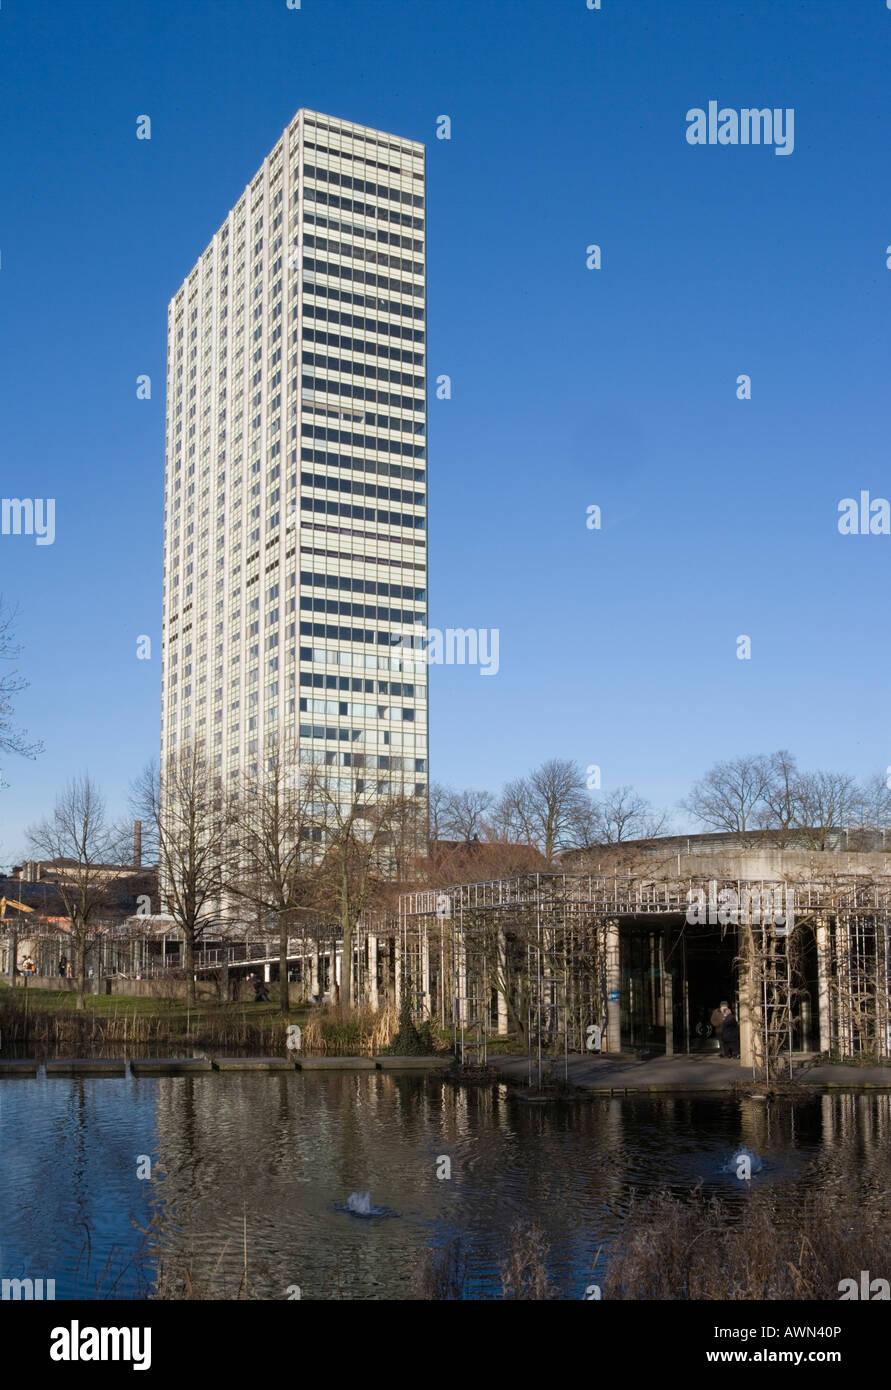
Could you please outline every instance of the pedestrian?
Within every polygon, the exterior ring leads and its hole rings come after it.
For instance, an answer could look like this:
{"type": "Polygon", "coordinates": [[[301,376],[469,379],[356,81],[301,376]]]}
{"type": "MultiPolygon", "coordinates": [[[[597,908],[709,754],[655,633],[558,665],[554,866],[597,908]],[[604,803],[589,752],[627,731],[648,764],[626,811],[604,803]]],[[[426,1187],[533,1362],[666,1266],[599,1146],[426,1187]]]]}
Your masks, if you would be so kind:
{"type": "Polygon", "coordinates": [[[740,1033],[738,1021],[725,1001],[721,1007],[723,1018],[723,1023],[721,1032],[722,1056],[732,1058],[740,1058],[740,1033]]]}
{"type": "Polygon", "coordinates": [[[60,977],[65,978],[68,964],[66,955],[62,954],[60,957],[58,969],[58,973],[60,977]]]}
{"type": "Polygon", "coordinates": [[[727,1000],[721,1002],[712,1012],[710,1019],[711,1025],[720,1048],[722,1031],[724,1020],[723,1009],[727,1004],[727,1000]]]}

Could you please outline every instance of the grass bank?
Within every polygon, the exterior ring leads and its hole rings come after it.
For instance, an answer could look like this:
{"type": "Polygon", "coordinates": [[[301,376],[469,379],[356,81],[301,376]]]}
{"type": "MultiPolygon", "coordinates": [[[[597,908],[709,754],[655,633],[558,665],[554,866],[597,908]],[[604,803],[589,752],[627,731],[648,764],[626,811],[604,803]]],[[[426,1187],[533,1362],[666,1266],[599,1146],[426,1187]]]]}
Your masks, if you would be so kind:
{"type": "MultiPolygon", "coordinates": [[[[200,1000],[194,1007],[179,999],[116,995],[87,995],[84,1010],[76,1009],[76,997],[69,991],[0,987],[0,1042],[4,1055],[27,1055],[37,1057],[99,1057],[124,1054],[156,1056],[187,1055],[194,1049],[231,1054],[280,1056],[287,1048],[286,1028],[295,1024],[301,1028],[301,1053],[312,1056],[372,1056],[387,1049],[398,1035],[399,1020],[394,1008],[341,1010],[335,1007],[298,1005],[285,1020],[274,998],[268,1003],[200,1000]]],[[[452,1042],[435,1030],[432,1039],[435,1050],[442,1050],[452,1042]]]]}

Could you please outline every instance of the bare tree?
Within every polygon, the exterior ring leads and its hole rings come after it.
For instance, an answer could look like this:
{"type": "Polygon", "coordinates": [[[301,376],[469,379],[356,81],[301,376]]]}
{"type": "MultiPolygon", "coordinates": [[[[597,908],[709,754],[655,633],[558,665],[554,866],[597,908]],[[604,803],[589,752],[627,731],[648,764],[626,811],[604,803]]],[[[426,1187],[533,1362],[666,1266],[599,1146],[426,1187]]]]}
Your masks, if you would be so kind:
{"type": "Polygon", "coordinates": [[[744,832],[757,826],[771,774],[770,760],[759,755],[742,757],[716,763],[693,787],[689,795],[678,804],[713,831],[744,832]]]}
{"type": "Polygon", "coordinates": [[[569,847],[574,839],[573,828],[584,802],[584,777],[578,765],[570,760],[552,759],[544,763],[527,776],[508,783],[492,814],[493,835],[501,839],[519,838],[538,847],[549,861],[559,848],[569,847]]]}
{"type": "Polygon", "coordinates": [[[666,832],[667,816],[657,811],[646,798],[638,793],[629,785],[623,785],[605,793],[598,807],[601,836],[600,844],[617,844],[633,840],[653,839],[666,832]]]}
{"type": "Polygon", "coordinates": [[[85,774],[70,782],[57,800],[53,813],[27,832],[30,851],[34,858],[51,862],[58,892],[70,920],[77,987],[77,1009],[85,1008],[86,978],[86,956],[101,909],[109,904],[109,891],[115,879],[132,871],[132,866],[123,862],[128,853],[128,828],[109,820],[104,799],[95,783],[85,774]]]}
{"type": "Polygon", "coordinates": [[[888,784],[888,772],[880,772],[866,779],[860,787],[856,815],[861,825],[874,829],[884,829],[891,826],[891,789],[888,784]]]}
{"type": "Polygon", "coordinates": [[[430,783],[428,789],[428,853],[432,855],[436,846],[446,835],[445,827],[447,802],[451,794],[450,789],[439,783],[430,783]]]}
{"type": "MultiPolygon", "coordinates": [[[[3,670],[0,674],[0,753],[7,754],[11,753],[32,759],[44,750],[41,742],[29,740],[24,732],[14,726],[12,698],[27,687],[29,683],[17,670],[3,670]]],[[[0,661],[9,662],[16,660],[21,650],[14,640],[14,626],[17,615],[16,611],[8,606],[0,594],[0,661]]],[[[0,774],[0,786],[6,785],[0,774]]]]}
{"type": "Polygon", "coordinates": [[[163,770],[150,763],[134,786],[133,799],[144,822],[150,823],[157,843],[161,903],[182,931],[188,1001],[194,1003],[196,995],[194,974],[196,949],[206,931],[221,921],[225,866],[230,849],[232,806],[208,763],[197,750],[188,746],[173,754],[163,770]]]}
{"type": "Polygon", "coordinates": [[[494,797],[488,791],[467,789],[461,790],[447,789],[442,814],[442,819],[445,835],[449,838],[460,841],[469,842],[485,833],[485,817],[494,804],[494,797]]]}
{"type": "MultiPolygon", "coordinates": [[[[319,878],[321,901],[337,916],[342,940],[343,966],[339,1002],[348,1007],[352,1004],[353,958],[356,926],[363,911],[382,902],[400,873],[400,857],[406,854],[405,824],[414,826],[416,854],[423,846],[423,826],[418,801],[390,789],[389,783],[373,775],[367,777],[359,755],[355,755],[354,765],[347,774],[318,775],[315,792],[316,818],[323,844],[319,878]]],[[[331,982],[337,998],[336,982],[331,982]]]]}
{"type": "Polygon", "coordinates": [[[799,791],[801,778],[795,757],[788,750],[782,749],[771,754],[767,761],[767,776],[761,796],[761,802],[755,813],[755,819],[759,827],[777,832],[774,838],[778,847],[782,848],[795,839],[794,829],[801,824],[801,811],[799,791]]]}
{"type": "Polygon", "coordinates": [[[802,775],[798,781],[797,795],[800,823],[808,848],[822,850],[829,847],[832,837],[831,832],[847,826],[852,820],[856,820],[860,797],[860,791],[854,779],[847,774],[820,771],[802,775]]]}
{"type": "Polygon", "coordinates": [[[295,931],[300,914],[313,911],[315,845],[312,834],[316,779],[314,768],[289,762],[283,755],[275,754],[268,760],[265,768],[243,778],[237,799],[237,851],[229,888],[238,896],[250,902],[273,926],[278,940],[280,1004],[283,1015],[291,1011],[288,975],[288,940],[295,931]]]}

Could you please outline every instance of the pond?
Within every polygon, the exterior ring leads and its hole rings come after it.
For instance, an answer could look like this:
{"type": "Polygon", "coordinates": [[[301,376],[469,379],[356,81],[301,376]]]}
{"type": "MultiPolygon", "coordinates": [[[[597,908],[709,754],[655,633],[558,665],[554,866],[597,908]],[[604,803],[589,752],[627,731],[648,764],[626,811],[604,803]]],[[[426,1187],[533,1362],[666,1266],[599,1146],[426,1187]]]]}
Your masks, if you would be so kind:
{"type": "Polygon", "coordinates": [[[633,1197],[665,1186],[682,1195],[699,1182],[737,1204],[757,1185],[771,1184],[787,1197],[792,1220],[796,1194],[814,1190],[860,1192],[864,1199],[889,1187],[891,1095],[835,1093],[773,1104],[717,1095],[599,1096],[578,1104],[526,1105],[501,1084],[457,1088],[437,1075],[332,1072],[108,1078],[5,1078],[0,1081],[0,1191],[3,1195],[0,1278],[54,1279],[57,1300],[176,1297],[284,1299],[402,1299],[412,1296],[412,1278],[425,1251],[461,1235],[469,1254],[467,1298],[498,1298],[506,1232],[517,1219],[540,1224],[550,1247],[549,1267],[563,1298],[582,1299],[599,1249],[601,1271],[633,1197]],[[740,1182],[730,1161],[741,1145],[760,1158],[749,1183],[740,1182]]]}

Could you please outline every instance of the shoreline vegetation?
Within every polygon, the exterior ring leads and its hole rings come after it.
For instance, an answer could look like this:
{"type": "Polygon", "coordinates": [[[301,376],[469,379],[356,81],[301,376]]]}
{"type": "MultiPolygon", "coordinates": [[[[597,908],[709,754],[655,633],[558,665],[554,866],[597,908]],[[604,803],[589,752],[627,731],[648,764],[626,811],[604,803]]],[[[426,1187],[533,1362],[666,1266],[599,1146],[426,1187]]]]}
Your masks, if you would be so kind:
{"type": "MultiPolygon", "coordinates": [[[[624,1221],[621,1239],[612,1251],[598,1250],[579,1298],[625,1301],[837,1301],[861,1270],[885,1269],[891,1213],[886,1190],[867,1202],[841,1189],[830,1197],[806,1192],[797,1202],[773,1191],[749,1193],[742,1209],[697,1187],[681,1196],[664,1189],[633,1203],[624,1221]]],[[[550,1249],[541,1228],[518,1221],[508,1233],[500,1266],[501,1297],[506,1300],[541,1301],[561,1298],[550,1249]]],[[[412,1296],[423,1301],[461,1301],[474,1297],[470,1291],[471,1248],[464,1238],[459,1236],[437,1249],[428,1249],[414,1270],[412,1296]]]]}
{"type": "Polygon", "coordinates": [[[405,1055],[436,1055],[451,1049],[451,1036],[430,1024],[415,1028],[406,1009],[401,1017],[391,1005],[378,1010],[321,1005],[297,1005],[285,1018],[272,990],[269,1002],[225,1002],[206,999],[190,1006],[185,999],[127,996],[87,996],[86,1009],[77,1009],[73,992],[0,986],[0,1052],[6,1056],[23,1055],[23,1048],[34,1058],[99,1058],[133,1048],[141,1049],[140,1055],[187,1055],[196,1049],[257,1056],[280,1056],[288,1052],[287,1028],[297,1025],[301,1031],[301,1056],[371,1056],[389,1052],[405,1055]]]}

